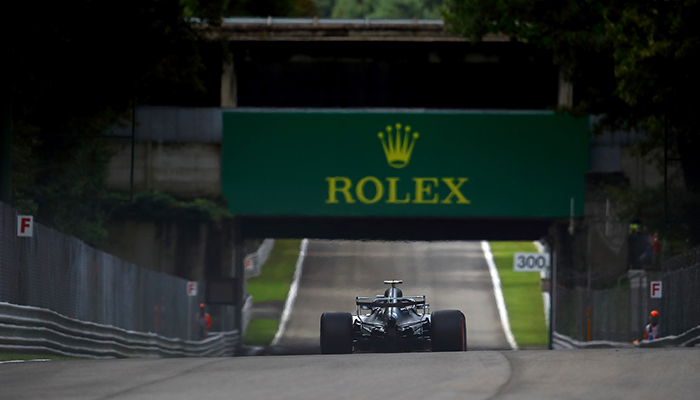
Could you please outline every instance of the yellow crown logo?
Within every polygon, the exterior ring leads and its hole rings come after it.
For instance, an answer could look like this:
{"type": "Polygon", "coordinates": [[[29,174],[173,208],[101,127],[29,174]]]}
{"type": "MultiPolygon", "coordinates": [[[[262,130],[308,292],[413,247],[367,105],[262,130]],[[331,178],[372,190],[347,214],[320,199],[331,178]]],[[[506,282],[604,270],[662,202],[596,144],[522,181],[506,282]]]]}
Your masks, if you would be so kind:
{"type": "Polygon", "coordinates": [[[401,124],[397,123],[394,127],[390,126],[386,126],[386,136],[384,132],[379,132],[378,136],[381,141],[388,164],[392,167],[399,169],[408,165],[416,141],[419,136],[418,132],[411,133],[411,127],[407,126],[403,127],[403,133],[401,124]]]}

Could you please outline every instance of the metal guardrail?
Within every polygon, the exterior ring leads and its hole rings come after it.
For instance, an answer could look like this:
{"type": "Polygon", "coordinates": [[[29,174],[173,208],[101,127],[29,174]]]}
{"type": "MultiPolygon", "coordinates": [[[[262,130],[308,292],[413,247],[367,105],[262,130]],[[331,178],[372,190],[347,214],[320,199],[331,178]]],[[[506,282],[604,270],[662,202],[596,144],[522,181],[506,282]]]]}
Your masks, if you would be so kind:
{"type": "MultiPolygon", "coordinates": [[[[310,25],[314,26],[321,25],[366,25],[379,26],[394,25],[401,26],[424,25],[431,25],[441,27],[445,26],[443,20],[439,19],[362,19],[343,19],[321,18],[297,18],[273,17],[236,17],[224,18],[222,22],[223,26],[238,25],[264,25],[268,26],[285,25],[310,25]]],[[[201,23],[200,19],[192,18],[191,21],[195,23],[201,23]]]]}
{"type": "MultiPolygon", "coordinates": [[[[245,270],[245,277],[246,279],[259,276],[261,272],[262,267],[267,260],[275,244],[275,239],[264,239],[263,242],[255,252],[246,256],[245,261],[246,265],[245,270]],[[247,266],[249,262],[251,266],[247,266]]],[[[242,332],[245,333],[252,317],[253,309],[253,301],[251,295],[247,295],[242,310],[242,332]]]]}
{"type": "Polygon", "coordinates": [[[252,318],[253,310],[253,303],[251,295],[247,295],[244,304],[242,308],[242,331],[243,333],[247,332],[247,328],[252,318]]]}
{"type": "Polygon", "coordinates": [[[270,253],[273,248],[275,243],[274,239],[265,239],[258,249],[253,253],[246,256],[245,259],[246,264],[245,273],[246,278],[255,277],[259,276],[261,272],[261,268],[264,264],[269,256],[270,253]],[[247,264],[250,263],[250,266],[247,264]]]}
{"type": "Polygon", "coordinates": [[[115,327],[77,320],[47,309],[0,302],[0,350],[11,351],[36,352],[58,355],[87,358],[114,358],[137,357],[153,358],[160,357],[214,357],[233,356],[235,347],[239,337],[238,331],[211,333],[207,339],[200,341],[189,341],[161,336],[154,333],[146,333],[131,331],[115,327]]]}
{"type": "Polygon", "coordinates": [[[554,331],[553,336],[553,341],[552,345],[555,350],[570,349],[592,349],[615,348],[629,348],[633,347],[632,343],[617,342],[609,341],[595,341],[585,342],[576,340],[570,337],[554,331]]]}
{"type": "Polygon", "coordinates": [[[693,347],[700,344],[700,325],[680,335],[674,336],[668,336],[653,340],[645,340],[637,342],[633,344],[629,343],[608,341],[597,341],[585,342],[576,340],[557,332],[553,333],[553,348],[557,350],[564,349],[584,349],[607,348],[629,348],[633,347],[646,348],[683,347],[693,347]]]}
{"type": "Polygon", "coordinates": [[[700,344],[700,326],[698,326],[680,335],[674,336],[668,336],[650,341],[646,340],[635,343],[635,347],[646,348],[678,347],[693,347],[700,344]]]}

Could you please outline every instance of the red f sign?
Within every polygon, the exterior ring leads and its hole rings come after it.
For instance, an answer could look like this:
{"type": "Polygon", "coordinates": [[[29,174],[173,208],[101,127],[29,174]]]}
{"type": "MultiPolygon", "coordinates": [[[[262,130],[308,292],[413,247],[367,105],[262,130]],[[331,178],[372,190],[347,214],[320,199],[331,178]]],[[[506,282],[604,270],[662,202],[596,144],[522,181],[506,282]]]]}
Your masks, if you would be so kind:
{"type": "Polygon", "coordinates": [[[192,281],[187,283],[187,296],[192,297],[197,296],[197,291],[198,287],[197,282],[192,281]]]}
{"type": "Polygon", "coordinates": [[[662,298],[662,281],[652,281],[651,284],[651,298],[662,298]]]}
{"type": "Polygon", "coordinates": [[[33,216],[19,215],[17,221],[17,236],[22,237],[33,237],[33,216]]]}

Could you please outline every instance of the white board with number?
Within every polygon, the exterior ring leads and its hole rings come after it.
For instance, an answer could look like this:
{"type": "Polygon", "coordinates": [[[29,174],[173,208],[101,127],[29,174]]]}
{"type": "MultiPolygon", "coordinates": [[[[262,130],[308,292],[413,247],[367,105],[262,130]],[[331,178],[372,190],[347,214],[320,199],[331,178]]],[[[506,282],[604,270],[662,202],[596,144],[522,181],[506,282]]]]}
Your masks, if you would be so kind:
{"type": "Polygon", "coordinates": [[[549,268],[550,263],[549,254],[545,253],[514,253],[513,264],[513,270],[516,272],[540,272],[549,268]]]}

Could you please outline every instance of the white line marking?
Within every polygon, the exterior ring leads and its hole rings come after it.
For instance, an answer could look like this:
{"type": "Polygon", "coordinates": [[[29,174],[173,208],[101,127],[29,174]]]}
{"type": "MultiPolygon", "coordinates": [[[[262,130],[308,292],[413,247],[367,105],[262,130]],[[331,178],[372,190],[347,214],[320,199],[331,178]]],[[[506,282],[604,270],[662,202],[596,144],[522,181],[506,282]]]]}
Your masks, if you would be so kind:
{"type": "Polygon", "coordinates": [[[28,360],[14,360],[4,361],[0,361],[0,364],[19,363],[30,362],[43,362],[50,361],[50,359],[32,359],[28,360]]]}
{"type": "MultiPolygon", "coordinates": [[[[550,293],[542,291],[542,295],[546,325],[549,329],[550,308],[551,304],[550,303],[550,293]]],[[[544,253],[545,249],[543,245],[540,241],[534,241],[533,243],[539,253],[544,253]]],[[[549,270],[541,271],[541,279],[547,278],[549,274],[549,270]]]]}
{"type": "Polygon", "coordinates": [[[285,304],[278,329],[270,345],[275,347],[281,339],[285,332],[296,298],[303,267],[303,263],[306,255],[308,244],[308,239],[303,239],[301,243],[299,255],[296,263],[294,276],[285,304]]]}
{"type": "Polygon", "coordinates": [[[539,241],[533,241],[533,244],[536,248],[539,253],[544,253],[544,249],[545,251],[543,244],[539,241]]]}
{"type": "Polygon", "coordinates": [[[481,242],[485,258],[488,265],[498,309],[501,322],[504,333],[509,344],[513,350],[518,350],[518,346],[512,333],[509,322],[508,313],[505,304],[501,287],[501,281],[496,267],[491,249],[489,244],[486,240],[481,242]]]}
{"type": "Polygon", "coordinates": [[[544,308],[544,314],[547,328],[549,328],[550,320],[549,322],[550,316],[550,293],[546,292],[542,292],[542,296],[544,308]]]}

